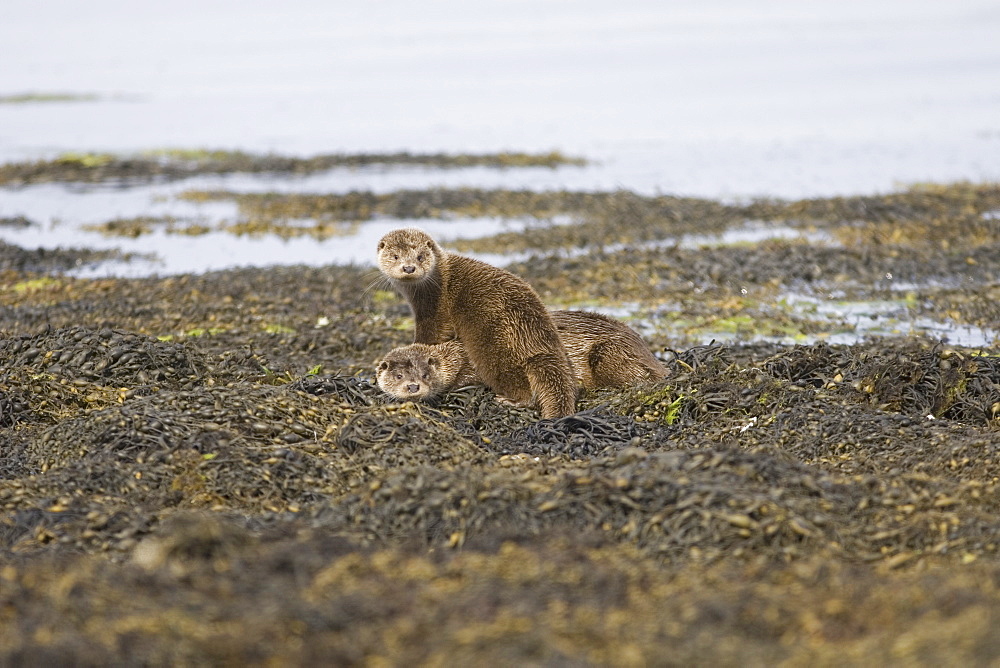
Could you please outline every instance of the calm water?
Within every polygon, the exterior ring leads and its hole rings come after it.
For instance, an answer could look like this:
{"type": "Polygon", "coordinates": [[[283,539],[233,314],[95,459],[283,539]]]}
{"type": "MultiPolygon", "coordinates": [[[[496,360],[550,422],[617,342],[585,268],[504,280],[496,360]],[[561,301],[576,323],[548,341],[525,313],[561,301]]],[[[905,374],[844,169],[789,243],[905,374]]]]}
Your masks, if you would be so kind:
{"type": "Polygon", "coordinates": [[[902,182],[1000,179],[1000,5],[992,0],[847,0],[742,2],[737,0],[616,2],[487,0],[483,2],[380,0],[365,3],[293,0],[287,2],[188,0],[160,3],[5,0],[0,30],[0,95],[30,91],[64,91],[102,95],[103,101],[76,104],[0,105],[0,160],[21,159],[71,150],[129,151],[160,147],[219,147],[301,154],[339,151],[557,149],[611,163],[579,184],[703,195],[802,195],[884,190],[902,182]]]}
{"type": "MultiPolygon", "coordinates": [[[[363,3],[293,0],[287,2],[178,0],[162,3],[5,0],[0,30],[0,96],[35,91],[96,95],[93,102],[0,105],[0,161],[35,159],[70,151],[130,152],[163,147],[209,147],[303,155],[329,152],[559,150],[595,161],[589,167],[552,170],[340,170],[303,179],[240,176],[126,189],[45,186],[0,191],[0,216],[26,215],[42,225],[25,233],[0,228],[0,238],[27,245],[82,245],[156,251],[162,261],[151,270],[165,273],[269,262],[333,262],[366,258],[376,226],[363,226],[361,235],[323,242],[235,239],[231,237],[108,239],[78,229],[80,224],[133,215],[187,215],[213,221],[233,215],[231,206],[178,203],[172,196],[188,187],[331,192],[462,185],[519,188],[614,189],[733,198],[763,195],[785,197],[878,192],[919,181],[1000,180],[1000,4],[980,0],[834,1],[582,2],[497,0],[483,2],[386,0],[363,3]]],[[[482,235],[521,221],[463,221],[440,234],[482,235]]]]}

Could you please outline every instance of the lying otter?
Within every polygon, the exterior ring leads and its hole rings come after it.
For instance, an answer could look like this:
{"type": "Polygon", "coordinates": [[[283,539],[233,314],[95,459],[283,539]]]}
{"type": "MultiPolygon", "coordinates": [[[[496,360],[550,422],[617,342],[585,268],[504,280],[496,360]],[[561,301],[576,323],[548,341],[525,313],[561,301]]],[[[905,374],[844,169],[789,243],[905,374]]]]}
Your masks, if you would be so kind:
{"type": "Polygon", "coordinates": [[[455,339],[444,343],[431,345],[416,343],[393,349],[383,357],[377,365],[376,378],[378,386],[386,393],[398,400],[421,400],[433,398],[449,390],[482,382],[472,366],[461,343],[455,339]]]}
{"type": "MultiPolygon", "coordinates": [[[[622,322],[600,314],[580,311],[557,311],[550,313],[572,364],[577,382],[585,388],[620,387],[659,380],[667,375],[666,369],[651,352],[638,334],[622,322]]],[[[377,383],[382,390],[399,400],[420,400],[433,398],[447,391],[467,385],[482,383],[459,341],[451,341],[436,345],[414,344],[394,349],[384,356],[377,366],[377,383]]]]}

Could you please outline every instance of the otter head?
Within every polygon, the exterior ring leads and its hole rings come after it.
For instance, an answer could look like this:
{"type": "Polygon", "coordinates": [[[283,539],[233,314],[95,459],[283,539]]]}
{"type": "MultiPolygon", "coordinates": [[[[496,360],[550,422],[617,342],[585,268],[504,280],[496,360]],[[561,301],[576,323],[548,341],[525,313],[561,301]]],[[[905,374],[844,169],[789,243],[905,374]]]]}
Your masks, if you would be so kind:
{"type": "Polygon", "coordinates": [[[378,245],[377,257],[379,270],[392,281],[408,283],[422,281],[435,270],[440,252],[440,248],[432,238],[421,230],[414,228],[404,228],[390,232],[383,236],[378,245]]]}
{"type": "Polygon", "coordinates": [[[399,400],[419,400],[432,398],[439,391],[434,386],[437,375],[438,359],[432,355],[426,355],[408,346],[390,351],[377,365],[376,382],[382,391],[399,400]]]}

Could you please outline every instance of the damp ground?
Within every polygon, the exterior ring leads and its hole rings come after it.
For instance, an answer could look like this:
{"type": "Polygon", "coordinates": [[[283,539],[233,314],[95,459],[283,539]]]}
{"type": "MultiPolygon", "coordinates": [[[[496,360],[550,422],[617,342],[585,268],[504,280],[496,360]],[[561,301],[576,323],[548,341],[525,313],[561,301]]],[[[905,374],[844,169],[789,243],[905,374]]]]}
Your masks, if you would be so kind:
{"type": "Polygon", "coordinates": [[[371,384],[374,360],[412,337],[408,309],[369,266],[337,265],[253,268],[146,278],[83,278],[77,270],[113,259],[105,250],[0,248],[0,663],[454,664],[458,663],[670,665],[992,664],[1000,658],[1000,361],[996,338],[1000,312],[1000,190],[992,185],[917,186],[886,196],[738,203],[627,193],[434,190],[366,194],[191,192],[186,197],[236,201],[240,220],[276,236],[289,226],[427,219],[446,226],[459,218],[531,219],[519,232],[450,239],[451,249],[506,259],[553,307],[592,308],[616,314],[640,330],[670,372],[662,384],[584,394],[577,415],[555,420],[497,402],[485,388],[464,388],[430,404],[392,403],[371,384]]]}

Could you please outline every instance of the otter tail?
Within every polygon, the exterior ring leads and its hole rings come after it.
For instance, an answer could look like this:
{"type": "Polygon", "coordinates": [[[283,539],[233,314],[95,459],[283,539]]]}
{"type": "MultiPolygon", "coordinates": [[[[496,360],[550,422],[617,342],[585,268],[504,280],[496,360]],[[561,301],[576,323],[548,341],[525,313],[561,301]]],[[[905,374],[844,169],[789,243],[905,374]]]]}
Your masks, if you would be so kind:
{"type": "Polygon", "coordinates": [[[568,361],[563,357],[548,353],[542,353],[529,358],[525,364],[525,370],[533,396],[536,400],[543,418],[556,418],[576,413],[577,384],[568,361]]]}

